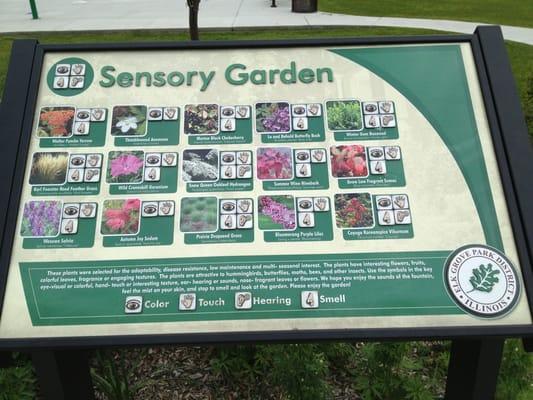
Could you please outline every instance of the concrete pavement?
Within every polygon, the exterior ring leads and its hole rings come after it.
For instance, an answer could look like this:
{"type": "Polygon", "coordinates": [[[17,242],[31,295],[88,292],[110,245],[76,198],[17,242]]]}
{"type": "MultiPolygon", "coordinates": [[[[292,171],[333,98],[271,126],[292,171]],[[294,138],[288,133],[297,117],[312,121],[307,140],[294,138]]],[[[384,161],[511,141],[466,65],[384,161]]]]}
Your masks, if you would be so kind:
{"type": "MultiPolygon", "coordinates": [[[[40,19],[32,20],[28,0],[0,0],[0,33],[16,32],[66,31],[130,30],[135,29],[188,29],[188,9],[184,0],[36,0],[40,19]]],[[[371,26],[377,26],[430,29],[461,33],[472,33],[477,25],[484,23],[425,19],[357,16],[325,13],[321,12],[306,14],[290,12],[291,0],[277,0],[278,8],[270,8],[271,0],[202,0],[200,4],[199,24],[201,29],[225,29],[229,30],[251,28],[286,27],[371,26]]],[[[533,29],[519,27],[501,26],[506,39],[533,45],[533,29]]]]}

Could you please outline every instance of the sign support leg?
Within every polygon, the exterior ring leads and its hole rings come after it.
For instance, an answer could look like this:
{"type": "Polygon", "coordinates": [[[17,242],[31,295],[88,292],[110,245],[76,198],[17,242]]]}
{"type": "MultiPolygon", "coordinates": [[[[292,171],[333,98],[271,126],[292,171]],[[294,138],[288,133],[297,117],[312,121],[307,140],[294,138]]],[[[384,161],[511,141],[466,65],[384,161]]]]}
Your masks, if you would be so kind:
{"type": "Polygon", "coordinates": [[[71,399],[82,400],[94,400],[94,392],[90,375],[88,360],[88,352],[77,350],[63,350],[59,351],[37,351],[32,353],[32,359],[39,383],[42,395],[45,400],[67,400],[71,399]]]}
{"type": "Polygon", "coordinates": [[[448,400],[456,399],[473,400],[489,400],[494,398],[499,370],[503,351],[504,339],[495,339],[491,338],[482,340],[470,339],[453,340],[448,370],[445,399],[448,400]]]}

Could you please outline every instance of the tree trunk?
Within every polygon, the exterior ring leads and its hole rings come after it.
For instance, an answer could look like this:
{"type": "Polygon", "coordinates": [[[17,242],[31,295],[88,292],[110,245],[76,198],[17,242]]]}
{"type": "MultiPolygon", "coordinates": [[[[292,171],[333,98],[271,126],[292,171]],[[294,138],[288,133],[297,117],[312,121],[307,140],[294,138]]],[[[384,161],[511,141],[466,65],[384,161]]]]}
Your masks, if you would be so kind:
{"type": "Polygon", "coordinates": [[[200,0],[186,0],[189,7],[189,24],[190,40],[199,40],[198,18],[199,6],[200,0]]]}

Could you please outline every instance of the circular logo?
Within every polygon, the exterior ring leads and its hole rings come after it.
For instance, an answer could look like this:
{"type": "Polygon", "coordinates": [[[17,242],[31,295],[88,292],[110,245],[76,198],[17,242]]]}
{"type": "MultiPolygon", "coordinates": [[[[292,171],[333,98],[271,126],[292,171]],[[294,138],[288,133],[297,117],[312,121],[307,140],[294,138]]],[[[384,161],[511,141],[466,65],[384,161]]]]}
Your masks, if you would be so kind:
{"type": "Polygon", "coordinates": [[[488,318],[501,316],[511,311],[516,304],[520,293],[520,286],[517,274],[509,259],[496,249],[482,245],[469,245],[460,248],[452,253],[447,259],[444,271],[444,278],[449,292],[454,301],[464,310],[474,315],[488,318]]]}
{"type": "Polygon", "coordinates": [[[52,66],[47,75],[47,82],[48,86],[55,94],[68,97],[78,95],[87,89],[91,84],[94,78],[94,71],[90,64],[81,58],[71,57],[61,60],[52,66]]]}

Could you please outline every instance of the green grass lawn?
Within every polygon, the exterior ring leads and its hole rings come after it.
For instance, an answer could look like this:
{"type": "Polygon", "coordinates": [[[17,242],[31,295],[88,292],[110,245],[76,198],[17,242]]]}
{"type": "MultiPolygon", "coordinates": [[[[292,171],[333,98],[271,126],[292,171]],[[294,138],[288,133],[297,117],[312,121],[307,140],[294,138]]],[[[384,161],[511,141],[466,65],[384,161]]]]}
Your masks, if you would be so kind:
{"type": "Polygon", "coordinates": [[[527,27],[533,27],[533,1],[529,0],[443,0],[439,1],[429,0],[383,0],[379,1],[369,0],[318,0],[319,10],[327,12],[367,16],[406,17],[420,18],[443,19],[480,22],[527,27]]]}

